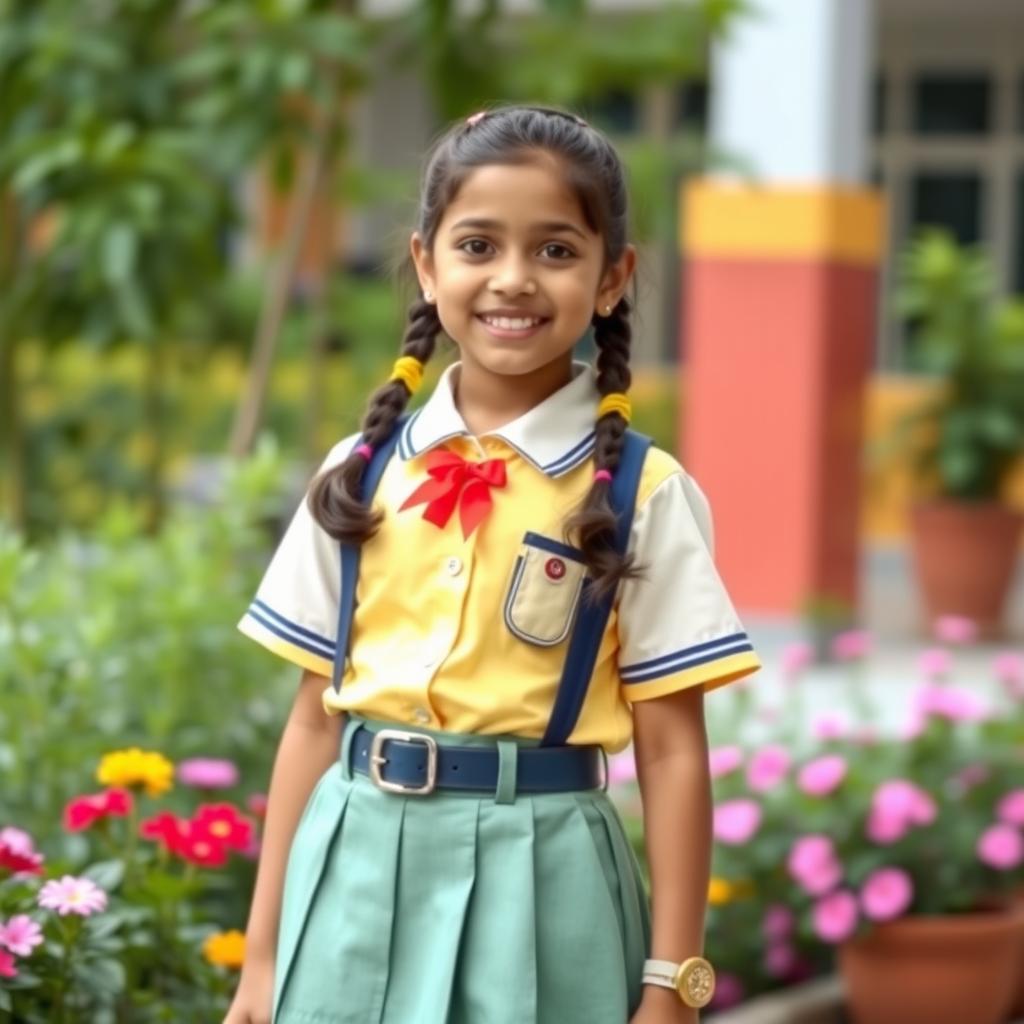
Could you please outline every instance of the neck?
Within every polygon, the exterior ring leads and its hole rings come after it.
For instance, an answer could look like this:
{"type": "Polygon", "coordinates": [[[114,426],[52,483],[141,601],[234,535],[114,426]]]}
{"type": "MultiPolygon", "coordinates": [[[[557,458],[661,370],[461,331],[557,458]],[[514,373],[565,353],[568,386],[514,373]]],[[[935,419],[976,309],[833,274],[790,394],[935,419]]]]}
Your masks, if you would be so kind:
{"type": "Polygon", "coordinates": [[[475,363],[461,362],[452,382],[455,405],[471,433],[476,437],[500,428],[520,417],[567,384],[572,379],[572,360],[570,352],[566,359],[557,361],[526,375],[512,376],[491,373],[475,363]]]}

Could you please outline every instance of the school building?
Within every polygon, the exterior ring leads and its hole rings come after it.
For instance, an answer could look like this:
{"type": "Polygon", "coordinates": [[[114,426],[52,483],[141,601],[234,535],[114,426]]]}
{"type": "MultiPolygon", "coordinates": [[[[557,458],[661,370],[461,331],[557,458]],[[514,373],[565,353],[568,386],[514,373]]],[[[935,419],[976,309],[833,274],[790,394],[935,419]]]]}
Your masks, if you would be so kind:
{"type": "MultiPolygon", "coordinates": [[[[677,366],[685,411],[679,453],[712,497],[725,574],[746,606],[782,611],[817,591],[854,593],[858,549],[863,542],[903,542],[910,482],[901,467],[878,470],[866,465],[863,447],[933,384],[911,368],[906,331],[892,304],[894,259],[919,225],[945,225],[964,243],[984,243],[1004,292],[1024,291],[1024,2],[1008,0],[757,0],[755,14],[741,21],[712,55],[706,80],[604,97],[583,112],[617,139],[666,139],[689,131],[743,162],[745,174],[697,168],[680,183],[676,240],[642,246],[635,361],[641,372],[677,366]],[[750,509],[758,509],[762,531],[750,531],[750,509]],[[776,538],[773,551],[765,552],[764,535],[776,538]]],[[[415,75],[396,73],[381,79],[354,111],[357,150],[366,164],[384,170],[415,166],[438,124],[415,75]]],[[[368,268],[383,265],[406,236],[409,211],[378,209],[345,216],[344,260],[368,268]]],[[[637,10],[631,0],[604,0],[601,9],[637,10]]]]}

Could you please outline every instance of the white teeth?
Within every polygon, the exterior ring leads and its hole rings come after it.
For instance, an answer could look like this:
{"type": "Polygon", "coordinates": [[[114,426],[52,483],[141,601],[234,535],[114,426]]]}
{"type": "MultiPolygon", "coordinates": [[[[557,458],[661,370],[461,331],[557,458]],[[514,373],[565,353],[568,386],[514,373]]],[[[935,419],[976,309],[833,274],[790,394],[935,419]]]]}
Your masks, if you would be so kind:
{"type": "Polygon", "coordinates": [[[525,329],[541,324],[540,318],[521,318],[493,317],[482,317],[487,323],[500,329],[513,330],[518,330],[525,329]]]}

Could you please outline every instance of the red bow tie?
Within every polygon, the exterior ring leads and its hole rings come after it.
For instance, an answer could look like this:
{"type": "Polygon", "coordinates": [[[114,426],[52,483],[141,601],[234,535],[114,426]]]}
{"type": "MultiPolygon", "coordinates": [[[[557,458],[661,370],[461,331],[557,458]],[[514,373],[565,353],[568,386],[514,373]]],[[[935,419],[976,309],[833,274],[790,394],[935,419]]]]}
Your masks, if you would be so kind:
{"type": "Polygon", "coordinates": [[[463,535],[466,539],[487,515],[493,504],[490,492],[491,487],[504,487],[506,483],[506,468],[504,460],[493,459],[482,462],[471,462],[448,450],[434,450],[427,455],[427,471],[431,479],[421,484],[403,503],[400,511],[426,502],[423,518],[441,528],[445,526],[458,506],[463,535]]]}

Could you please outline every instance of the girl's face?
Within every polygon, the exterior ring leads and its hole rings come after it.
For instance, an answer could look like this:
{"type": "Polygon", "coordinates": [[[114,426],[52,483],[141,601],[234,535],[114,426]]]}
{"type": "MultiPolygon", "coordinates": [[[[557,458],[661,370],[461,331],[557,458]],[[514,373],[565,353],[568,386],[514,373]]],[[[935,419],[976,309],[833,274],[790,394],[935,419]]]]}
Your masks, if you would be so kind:
{"type": "Polygon", "coordinates": [[[603,240],[587,226],[577,199],[564,182],[555,159],[545,155],[526,165],[487,164],[472,171],[442,217],[431,252],[426,250],[418,233],[412,235],[411,248],[421,287],[435,296],[439,318],[446,333],[459,347],[464,368],[492,375],[520,377],[568,368],[573,348],[590,325],[594,312],[604,315],[606,306],[614,307],[623,294],[635,264],[635,250],[631,245],[615,265],[603,270],[603,240]]]}

